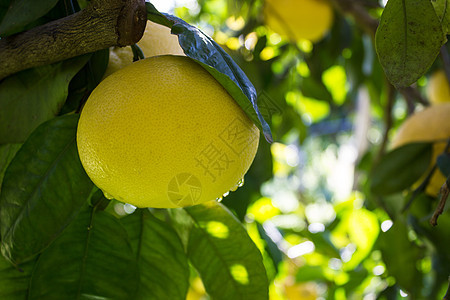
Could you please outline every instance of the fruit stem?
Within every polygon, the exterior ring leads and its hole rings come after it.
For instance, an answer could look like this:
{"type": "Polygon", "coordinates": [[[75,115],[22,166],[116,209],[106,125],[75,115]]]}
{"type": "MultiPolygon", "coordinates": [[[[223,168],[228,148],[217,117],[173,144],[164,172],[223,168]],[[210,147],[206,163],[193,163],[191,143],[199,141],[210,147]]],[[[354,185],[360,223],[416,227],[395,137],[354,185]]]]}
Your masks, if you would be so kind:
{"type": "Polygon", "coordinates": [[[130,46],[132,50],[133,54],[133,62],[137,61],[141,59],[145,59],[145,58],[144,54],[142,50],[137,44],[134,44],[130,46]]]}

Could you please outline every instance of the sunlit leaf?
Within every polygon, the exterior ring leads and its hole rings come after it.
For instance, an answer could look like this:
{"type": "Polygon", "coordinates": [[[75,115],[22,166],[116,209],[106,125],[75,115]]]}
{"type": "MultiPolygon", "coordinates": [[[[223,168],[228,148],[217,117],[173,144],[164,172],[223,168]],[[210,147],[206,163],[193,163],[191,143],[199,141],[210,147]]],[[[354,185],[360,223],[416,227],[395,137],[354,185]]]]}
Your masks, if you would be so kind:
{"type": "Polygon", "coordinates": [[[171,28],[173,34],[177,34],[179,43],[186,55],[201,64],[211,75],[215,77],[243,109],[246,113],[262,131],[267,141],[272,142],[273,140],[269,126],[258,109],[257,102],[257,93],[253,85],[246,75],[231,57],[211,38],[197,28],[174,16],[166,14],[162,14],[157,11],[153,5],[147,2],[147,17],[152,21],[171,28]],[[251,107],[252,111],[247,111],[249,100],[252,105],[251,107]],[[254,113],[256,111],[256,119],[254,113]]]}
{"type": "Polygon", "coordinates": [[[24,30],[24,27],[30,23],[36,20],[40,17],[46,14],[51,8],[55,6],[58,0],[42,0],[38,1],[30,0],[12,0],[9,5],[8,9],[2,20],[0,18],[0,36],[5,37],[24,30]]]}
{"type": "Polygon", "coordinates": [[[93,186],[82,166],[78,156],[76,144],[76,131],[78,120],[78,115],[70,115],[56,118],[38,127],[17,153],[5,172],[0,199],[0,214],[2,243],[1,248],[3,254],[12,261],[19,263],[28,259],[41,251],[53,241],[76,215],[88,198],[93,186]]]}
{"type": "Polygon", "coordinates": [[[137,259],[140,276],[140,283],[138,293],[134,299],[150,300],[151,299],[177,299],[184,300],[189,286],[189,270],[188,261],[182,243],[175,231],[168,224],[161,221],[155,217],[146,209],[139,209],[134,213],[126,217],[121,220],[127,230],[131,240],[134,253],[137,259]]]}
{"type": "Polygon", "coordinates": [[[417,268],[417,262],[423,257],[424,249],[419,247],[408,239],[408,229],[399,219],[388,231],[380,234],[379,245],[389,275],[394,276],[400,287],[410,293],[415,294],[420,290],[422,283],[422,275],[417,268]]]}
{"type": "Polygon", "coordinates": [[[413,0],[409,1],[401,0],[389,0],[382,14],[379,26],[376,33],[376,48],[379,59],[385,71],[387,77],[396,87],[405,87],[411,85],[421,77],[429,68],[435,60],[441,47],[445,41],[445,38],[440,21],[430,0],[413,0]]]}
{"type": "Polygon", "coordinates": [[[350,260],[345,263],[345,268],[352,271],[365,258],[369,255],[378,237],[380,230],[380,228],[377,217],[374,213],[363,208],[353,211],[347,215],[347,219],[342,222],[347,222],[348,234],[352,242],[356,246],[356,250],[352,255],[350,260]]]}
{"type": "Polygon", "coordinates": [[[241,223],[227,210],[222,205],[215,203],[199,205],[186,208],[173,210],[173,219],[178,223],[177,227],[184,239],[188,257],[200,275],[207,291],[213,299],[252,299],[256,300],[268,299],[268,282],[261,254],[246,232],[241,223]]]}
{"type": "Polygon", "coordinates": [[[411,143],[395,149],[384,156],[374,168],[371,175],[371,191],[379,195],[386,195],[401,191],[409,187],[423,175],[429,166],[431,158],[432,148],[431,143],[411,143]]]}
{"type": "Polygon", "coordinates": [[[139,280],[136,261],[126,231],[117,219],[108,213],[91,208],[83,210],[58,239],[53,242],[40,256],[33,271],[28,300],[39,299],[87,299],[122,300],[136,299],[134,296],[137,290],[139,280]]]}
{"type": "Polygon", "coordinates": [[[84,56],[79,57],[54,64],[26,70],[13,75],[0,82],[0,144],[9,143],[20,143],[24,142],[32,131],[40,124],[58,115],[59,111],[63,105],[67,97],[69,83],[72,77],[80,70],[90,57],[88,54],[84,56]]]}

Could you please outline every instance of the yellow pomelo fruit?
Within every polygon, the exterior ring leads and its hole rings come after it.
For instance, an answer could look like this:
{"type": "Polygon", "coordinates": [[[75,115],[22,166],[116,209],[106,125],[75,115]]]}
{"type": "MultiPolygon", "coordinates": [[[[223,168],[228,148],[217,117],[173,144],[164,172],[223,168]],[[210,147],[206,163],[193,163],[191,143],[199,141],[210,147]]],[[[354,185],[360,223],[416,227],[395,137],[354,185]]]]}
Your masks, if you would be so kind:
{"type": "MultiPolygon", "coordinates": [[[[150,21],[147,21],[146,27],[143,35],[141,39],[137,44],[143,52],[145,57],[149,57],[161,55],[184,55],[184,52],[178,42],[178,36],[171,34],[170,28],[150,21]]],[[[133,55],[131,47],[111,47],[108,66],[104,76],[105,77],[123,68],[124,67],[133,63],[133,55]]]]}
{"type": "Polygon", "coordinates": [[[332,25],[333,19],[333,10],[330,3],[325,0],[266,0],[264,8],[264,15],[266,24],[274,31],[291,39],[297,41],[303,39],[309,40],[313,42],[320,41],[329,30],[332,25]]]}
{"type": "Polygon", "coordinates": [[[284,292],[287,300],[316,300],[318,297],[317,286],[313,283],[296,283],[292,275],[290,275],[284,284],[284,292]]]}
{"type": "MultiPolygon", "coordinates": [[[[412,115],[399,128],[392,142],[392,148],[396,148],[409,143],[418,142],[434,142],[433,144],[432,165],[436,162],[437,157],[445,150],[446,141],[450,136],[450,103],[443,103],[443,104],[429,107],[412,115]]],[[[426,189],[426,193],[435,197],[438,194],[441,187],[444,183],[446,179],[438,168],[434,173],[426,189]]]]}
{"type": "Polygon", "coordinates": [[[450,102],[450,87],[445,73],[442,69],[432,74],[430,78],[427,86],[426,91],[429,101],[433,104],[438,104],[448,102],[450,102]]]}
{"type": "Polygon", "coordinates": [[[112,74],[102,81],[91,94],[82,111],[78,125],[77,138],[78,150],[82,164],[92,180],[105,194],[118,200],[140,207],[172,208],[193,205],[218,198],[235,187],[251,165],[257,150],[259,139],[259,130],[235,101],[220,84],[206,70],[188,57],[167,55],[153,57],[138,61],[112,74]]]}

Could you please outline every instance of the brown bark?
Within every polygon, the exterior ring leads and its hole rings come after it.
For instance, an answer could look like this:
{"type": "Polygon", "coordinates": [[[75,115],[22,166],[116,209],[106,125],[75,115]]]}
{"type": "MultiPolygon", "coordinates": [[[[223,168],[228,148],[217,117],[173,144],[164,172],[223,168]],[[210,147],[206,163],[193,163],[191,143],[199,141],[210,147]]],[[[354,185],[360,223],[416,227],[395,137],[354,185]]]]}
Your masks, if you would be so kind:
{"type": "Polygon", "coordinates": [[[133,44],[141,39],[146,23],[146,9],[144,0],[94,0],[88,7],[72,15],[6,38],[0,39],[0,80],[12,74],[22,70],[52,63],[62,60],[114,46],[125,46],[133,44]]]}

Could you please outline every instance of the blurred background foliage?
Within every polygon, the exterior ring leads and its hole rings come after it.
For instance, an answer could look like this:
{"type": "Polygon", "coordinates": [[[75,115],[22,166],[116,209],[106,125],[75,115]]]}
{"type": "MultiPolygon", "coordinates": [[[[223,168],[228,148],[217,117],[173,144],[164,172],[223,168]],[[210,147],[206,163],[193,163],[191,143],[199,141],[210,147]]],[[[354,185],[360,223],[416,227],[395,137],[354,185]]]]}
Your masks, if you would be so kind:
{"type": "MultiPolygon", "coordinates": [[[[438,202],[438,195],[429,196],[417,188],[411,201],[414,188],[396,189],[387,195],[380,195],[371,189],[372,181],[380,179],[374,169],[390,149],[390,141],[400,125],[409,115],[429,104],[426,90],[432,73],[444,67],[448,46],[444,46],[431,68],[410,89],[396,90],[386,79],[375,50],[374,29],[370,24],[380,19],[385,2],[372,0],[357,1],[364,14],[360,15],[335,3],[353,1],[335,1],[329,4],[332,11],[329,28],[320,37],[313,40],[303,39],[277,32],[267,25],[271,13],[270,1],[252,0],[229,1],[225,0],[150,1],[161,11],[171,13],[198,27],[215,39],[245,71],[258,92],[258,104],[266,120],[270,123],[275,142],[270,145],[262,140],[255,162],[246,176],[244,187],[231,194],[222,201],[245,223],[249,233],[262,252],[270,280],[270,299],[442,299],[446,293],[450,264],[450,215],[447,210],[440,218],[438,226],[433,228],[428,222],[438,202]]],[[[202,289],[200,278],[192,279],[189,299],[209,299],[202,289]]],[[[328,21],[318,12],[310,10],[312,28],[328,21]]],[[[416,161],[430,159],[420,156],[408,162],[399,171],[407,174],[416,161]]],[[[298,1],[297,11],[301,10],[303,1],[298,1]]],[[[396,173],[390,179],[395,185],[396,173]]],[[[407,157],[408,152],[401,152],[400,156],[407,157]]]]}

